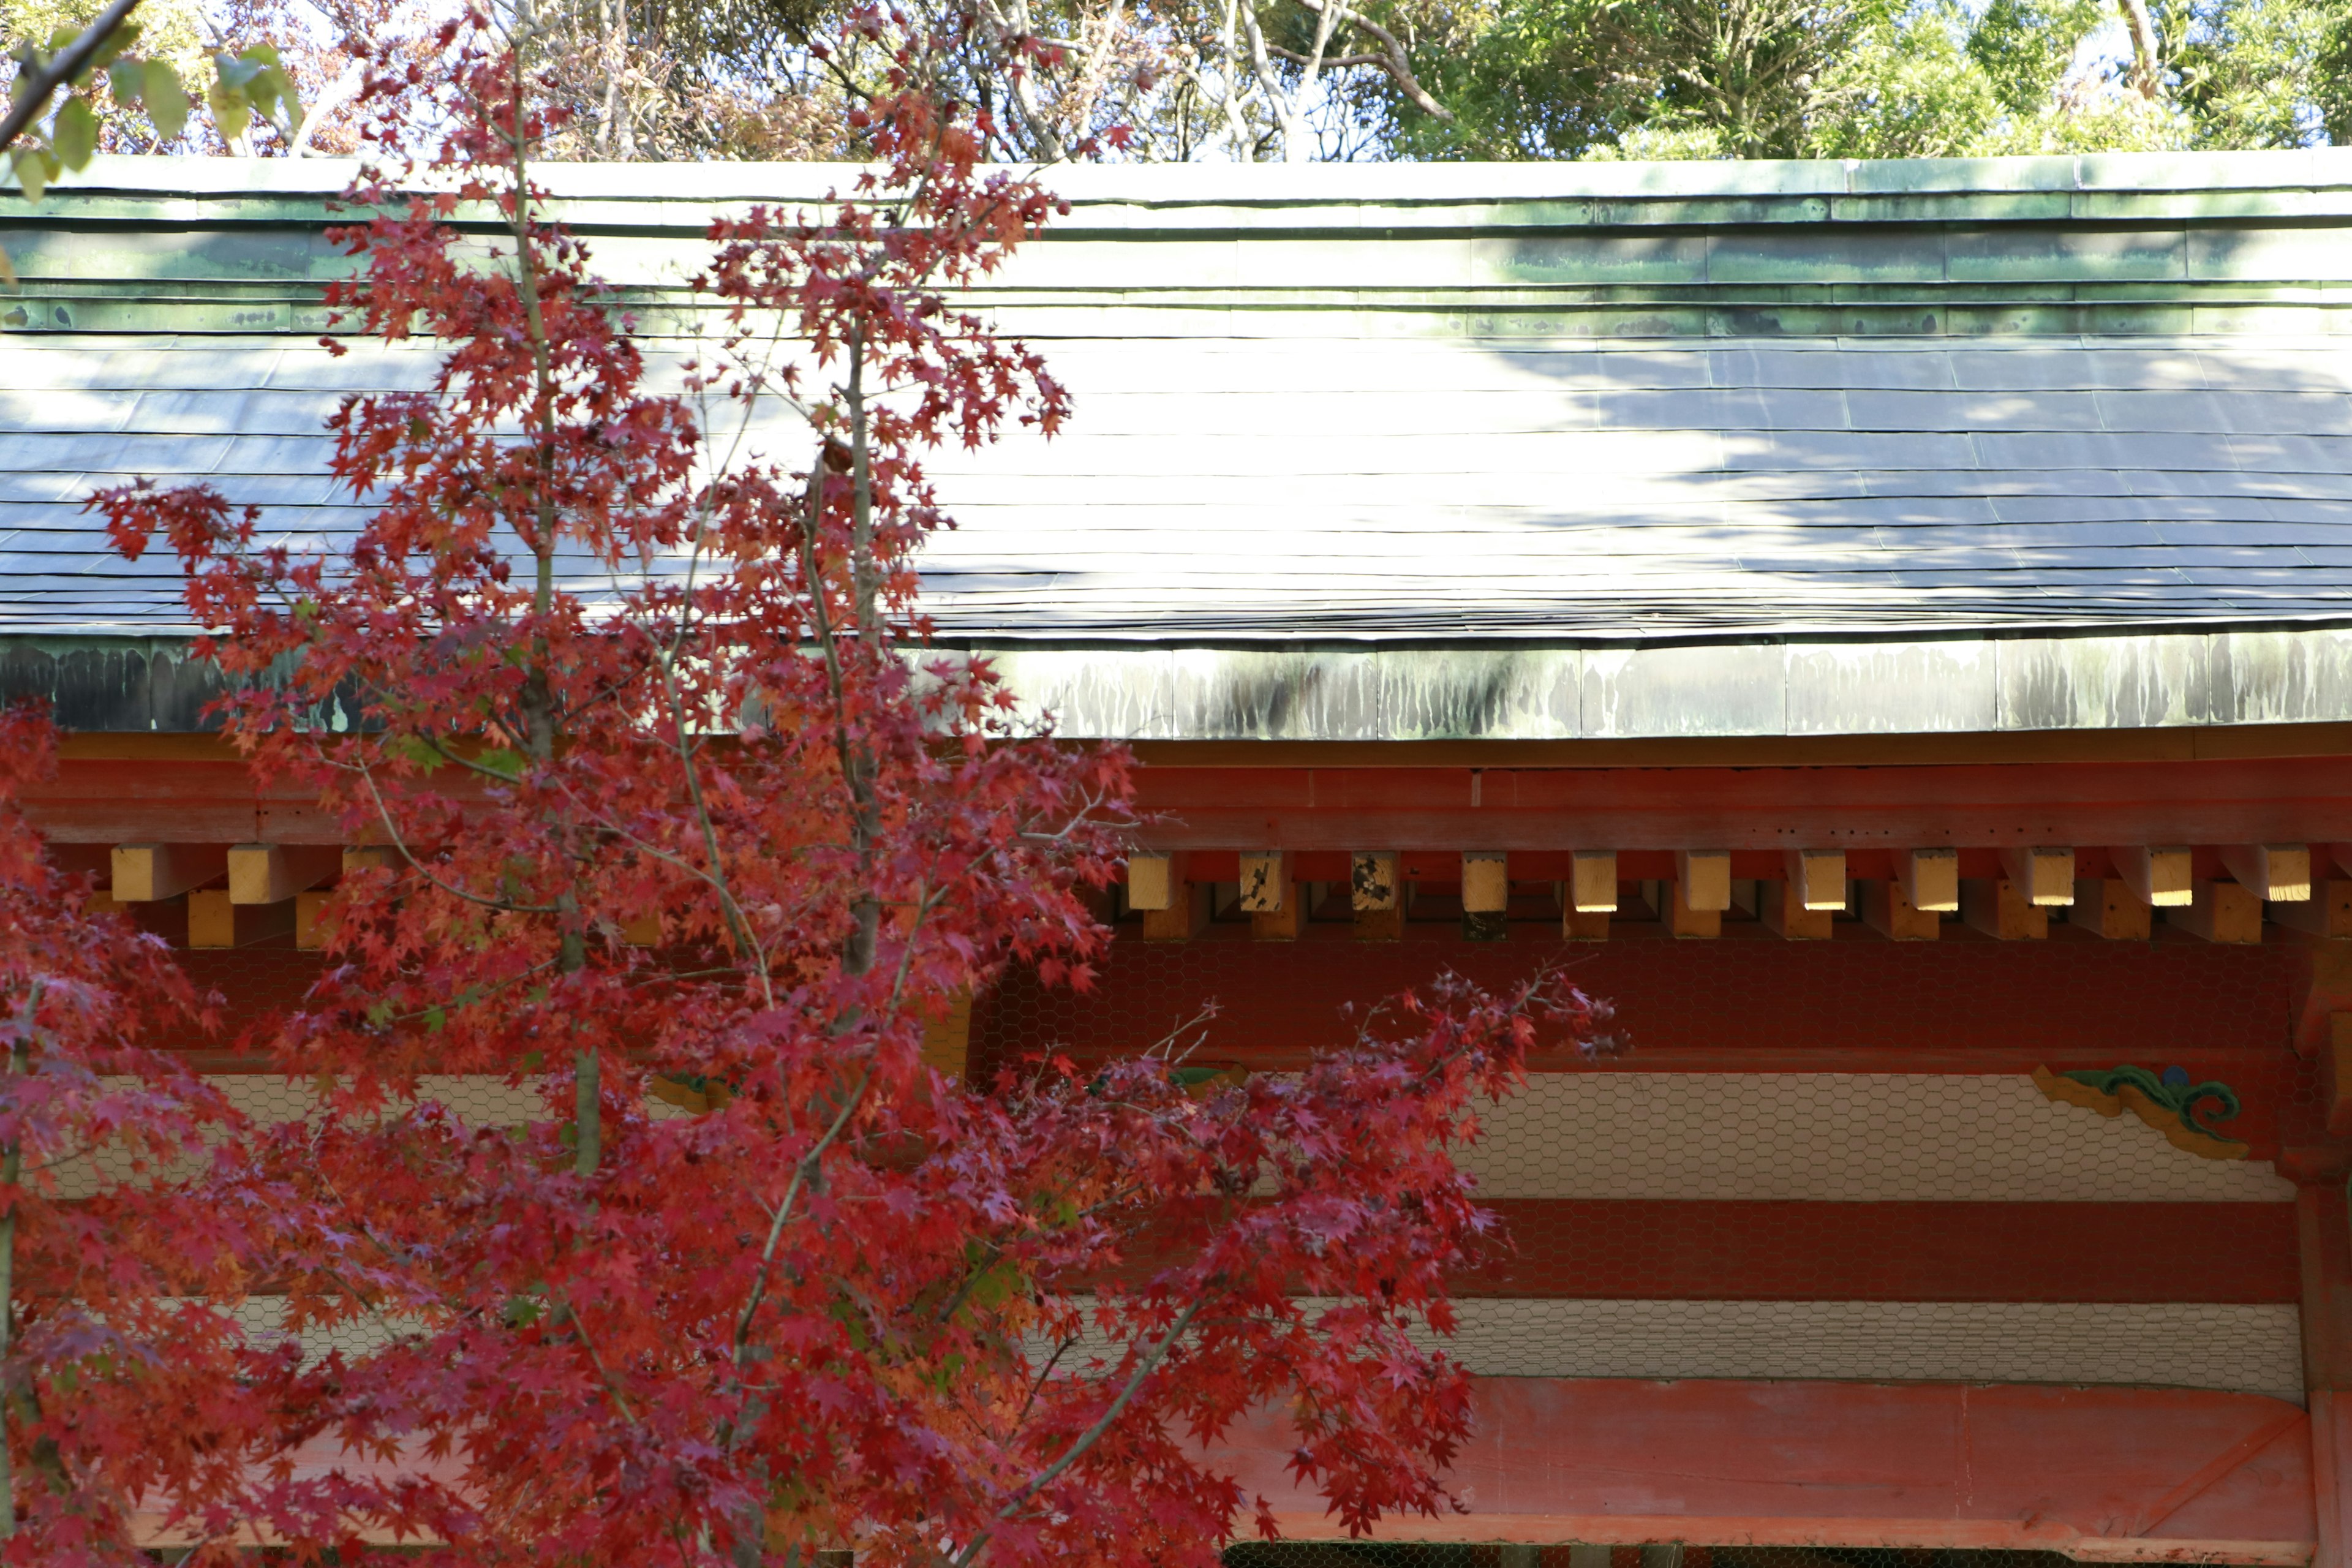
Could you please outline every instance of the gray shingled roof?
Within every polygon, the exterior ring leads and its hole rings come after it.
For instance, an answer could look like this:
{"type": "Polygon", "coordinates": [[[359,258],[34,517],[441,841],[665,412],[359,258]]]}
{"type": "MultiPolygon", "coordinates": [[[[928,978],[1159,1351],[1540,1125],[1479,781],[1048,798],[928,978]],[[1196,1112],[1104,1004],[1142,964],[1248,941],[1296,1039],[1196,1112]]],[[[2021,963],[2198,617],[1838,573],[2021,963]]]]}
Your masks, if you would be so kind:
{"type": "MultiPolygon", "coordinates": [[[[929,551],[929,605],[948,633],[991,645],[1526,641],[1543,645],[2221,628],[2352,621],[2352,153],[1935,163],[1086,170],[1062,176],[1076,211],[979,300],[1040,347],[1078,396],[1073,429],[934,464],[960,528],[929,551]]],[[[298,539],[349,530],[359,513],[326,482],[320,417],[342,391],[414,383],[417,361],[376,351],[336,361],[316,348],[318,283],[338,265],[316,232],[341,167],[121,160],[35,209],[0,197],[0,234],[27,281],[0,349],[0,633],[170,635],[184,630],[169,563],[114,561],[79,504],[92,488],[138,475],[203,478],[298,539]]],[[[654,298],[696,262],[699,228],[719,207],[816,194],[840,172],[804,166],[558,170],[568,209],[617,282],[654,298]]]]}
{"type": "MultiPolygon", "coordinates": [[[[1017,437],[978,458],[946,452],[934,464],[961,527],[929,549],[928,587],[943,626],[982,636],[1558,636],[1612,639],[1647,635],[2204,622],[2352,615],[2352,349],[2326,340],[2072,338],[1523,342],[1471,338],[1369,342],[1203,332],[1177,340],[1061,339],[1046,346],[1079,398],[1076,426],[1055,442],[1017,437]]],[[[143,475],[212,483],[293,536],[347,534],[363,510],[328,483],[320,421],[342,388],[413,381],[412,355],[336,361],[303,344],[182,335],[145,342],[59,333],[0,345],[0,616],[14,627],[168,631],[184,626],[169,563],[112,560],[78,502],[95,488],[143,475]]]]}

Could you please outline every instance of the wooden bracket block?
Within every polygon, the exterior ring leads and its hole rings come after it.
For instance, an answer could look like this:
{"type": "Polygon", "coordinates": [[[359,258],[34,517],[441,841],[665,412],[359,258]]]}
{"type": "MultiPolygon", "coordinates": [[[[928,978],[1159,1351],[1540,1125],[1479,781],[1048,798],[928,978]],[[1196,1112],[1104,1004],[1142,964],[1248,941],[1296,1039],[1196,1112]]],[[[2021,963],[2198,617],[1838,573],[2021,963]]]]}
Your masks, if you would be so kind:
{"type": "Polygon", "coordinates": [[[1911,901],[1901,880],[1870,880],[1862,884],[1862,917],[1867,927],[1895,941],[1931,941],[1938,939],[1942,921],[1937,912],[1917,909],[1911,901]]]}
{"type": "Polygon", "coordinates": [[[2352,939],[2352,879],[2328,879],[2315,883],[2313,899],[2298,902],[2284,902],[2270,907],[2268,917],[2278,923],[2321,938],[2336,940],[2352,939]]]}
{"type": "Polygon", "coordinates": [[[325,933],[321,924],[322,912],[331,895],[328,891],[313,889],[297,893],[293,900],[295,911],[294,931],[297,949],[310,951],[320,949],[325,945],[325,933]]]}
{"type": "Polygon", "coordinates": [[[173,946],[185,945],[187,932],[187,894],[169,900],[126,903],[115,899],[102,888],[91,890],[84,908],[91,917],[112,916],[121,917],[141,931],[162,939],[173,946]]]}
{"type": "Polygon", "coordinates": [[[646,915],[623,922],[620,929],[623,942],[628,946],[651,949],[661,945],[662,925],[658,912],[646,915]]]}
{"type": "Polygon", "coordinates": [[[1401,910],[1402,900],[1398,855],[1392,851],[1360,851],[1354,854],[1351,860],[1350,907],[1359,912],[1401,910]]]}
{"type": "Polygon", "coordinates": [[[1961,884],[1960,911],[1964,921],[1972,928],[2002,941],[2046,939],[2048,930],[2048,910],[2031,903],[2023,892],[2010,879],[1964,879],[1961,884]]]}
{"type": "Polygon", "coordinates": [[[2167,922],[2213,942],[2228,944],[2254,944],[2262,941],[2263,902],[2252,891],[2232,881],[2200,881],[2194,885],[2194,900],[2188,907],[2167,910],[2167,922]]]}
{"type": "MultiPolygon", "coordinates": [[[[1808,908],[1794,879],[1781,882],[1759,882],[1757,889],[1758,915],[1769,931],[1790,940],[1827,940],[1832,935],[1832,908],[1808,908]]],[[[1843,908],[1843,900],[1842,895],[1836,907],[1843,908]]],[[[1841,853],[1841,889],[1843,858],[1841,853]]]]}
{"type": "Polygon", "coordinates": [[[2077,879],[2075,901],[2069,914],[2069,922],[2106,939],[2147,941],[2152,937],[2153,910],[2121,879],[2077,879]]]}
{"type": "Polygon", "coordinates": [[[950,996],[943,1013],[926,1020],[921,1048],[921,1061],[947,1077],[962,1077],[968,1067],[972,999],[970,991],[959,990],[950,996]]]}
{"type": "Polygon", "coordinates": [[[1181,893],[1172,856],[1135,854],[1127,858],[1127,907],[1137,911],[1163,911],[1173,908],[1181,893]]]}
{"type": "Polygon", "coordinates": [[[221,878],[226,871],[226,847],[176,844],[145,843],[115,846],[110,856],[111,894],[116,900],[126,903],[156,901],[170,899],[221,878]]]}
{"type": "Polygon", "coordinates": [[[1273,908],[1255,910],[1250,912],[1252,939],[1265,941],[1291,941],[1298,936],[1307,916],[1307,899],[1298,884],[1286,879],[1272,892],[1273,908]]]}
{"type": "Polygon", "coordinates": [[[1730,858],[1727,849],[1677,850],[1676,860],[1676,885],[1692,912],[1719,914],[1731,909],[1730,858]]]}
{"type": "Polygon", "coordinates": [[[2312,898],[2311,854],[2305,845],[2225,846],[2221,852],[2223,864],[2241,887],[2265,901],[2303,902],[2312,898]]]}
{"type": "Polygon", "coordinates": [[[237,947],[294,931],[296,913],[292,898],[271,904],[242,904],[235,902],[228,889],[198,889],[188,894],[188,946],[193,949],[223,949],[237,947]]]}
{"type": "Polygon", "coordinates": [[[1507,911],[1509,889],[1507,855],[1500,852],[1465,852],[1462,857],[1462,906],[1465,914],[1500,914],[1507,911]]]}
{"type": "Polygon", "coordinates": [[[1211,884],[1178,879],[1175,903],[1167,910],[1142,911],[1142,935],[1145,941],[1186,941],[1197,936],[1210,924],[1213,891],[1211,884]]]}
{"type": "Polygon", "coordinates": [[[1848,900],[1844,852],[1841,849],[1802,849],[1786,853],[1787,885],[1793,889],[1800,906],[1807,911],[1843,910],[1848,900]]]}
{"type": "Polygon", "coordinates": [[[1561,932],[1563,940],[1570,942],[1605,941],[1609,938],[1612,911],[1609,910],[1578,910],[1568,900],[1563,899],[1561,932]]]}
{"type": "Polygon", "coordinates": [[[1580,850],[1573,852],[1566,908],[1575,913],[1609,913],[1616,910],[1618,899],[1617,858],[1614,851],[1580,850]]]}
{"type": "Polygon", "coordinates": [[[2075,855],[2072,847],[2039,847],[2028,848],[2003,848],[2001,860],[2009,880],[2032,905],[2043,908],[2070,906],[2074,900],[2075,855]]]}
{"type": "Polygon", "coordinates": [[[2194,885],[2191,851],[2184,847],[2126,847],[2109,851],[2117,874],[2137,899],[2155,908],[2186,907],[2194,901],[2194,885]]]}
{"type": "Polygon", "coordinates": [[[1900,852],[1896,858],[1896,879],[1902,894],[1914,910],[1924,912],[1957,912],[1959,907],[1958,849],[1948,847],[1929,847],[1900,852]]]}
{"type": "Polygon", "coordinates": [[[1349,893],[1355,937],[1367,941],[1394,941],[1402,938],[1406,895],[1400,874],[1399,856],[1393,851],[1359,851],[1352,856],[1349,893]]]}
{"type": "Polygon", "coordinates": [[[341,870],[346,877],[362,869],[395,868],[401,858],[392,847],[382,845],[345,846],[341,852],[341,870]]]}
{"type": "Polygon", "coordinates": [[[1694,909],[1686,894],[1686,883],[1678,879],[1667,884],[1666,922],[1670,934],[1675,938],[1707,939],[1719,937],[1723,912],[1729,905],[1728,858],[1727,854],[1722,862],[1725,871],[1721,883],[1723,902],[1721,907],[1694,909]]]}
{"type": "Polygon", "coordinates": [[[1245,912],[1253,914],[1279,912],[1290,889],[1284,852],[1276,851],[1245,852],[1239,857],[1240,868],[1239,906],[1245,912]]]}
{"type": "Polygon", "coordinates": [[[341,872],[343,850],[337,846],[293,846],[261,844],[232,845],[226,853],[230,901],[239,904],[275,904],[316,886],[341,872]]]}

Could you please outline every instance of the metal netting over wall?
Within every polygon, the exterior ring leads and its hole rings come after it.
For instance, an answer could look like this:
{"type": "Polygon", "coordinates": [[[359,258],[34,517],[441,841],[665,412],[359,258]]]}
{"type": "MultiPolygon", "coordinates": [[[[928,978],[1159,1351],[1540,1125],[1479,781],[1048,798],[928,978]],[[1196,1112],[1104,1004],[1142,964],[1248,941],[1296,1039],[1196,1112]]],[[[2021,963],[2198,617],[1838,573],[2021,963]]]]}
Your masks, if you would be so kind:
{"type": "Polygon", "coordinates": [[[2074,1568],[2074,1560],[2056,1552],[1966,1549],[1901,1549],[1860,1547],[1711,1546],[1681,1542],[1629,1546],[1304,1542],[1239,1542],[1223,1553],[1225,1568],[2074,1568]]]}

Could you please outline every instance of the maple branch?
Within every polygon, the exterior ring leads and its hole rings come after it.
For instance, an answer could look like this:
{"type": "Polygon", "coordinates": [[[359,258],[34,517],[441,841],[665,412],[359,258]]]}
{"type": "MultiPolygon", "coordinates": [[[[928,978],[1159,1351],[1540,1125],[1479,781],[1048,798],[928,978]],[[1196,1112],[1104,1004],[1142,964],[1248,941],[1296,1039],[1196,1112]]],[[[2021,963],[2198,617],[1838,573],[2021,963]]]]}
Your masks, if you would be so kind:
{"type": "MultiPolygon", "coordinates": [[[[1122,1389],[1098,1420],[1071,1443],[1062,1457],[1034,1479],[996,1514],[998,1522],[1008,1521],[1037,1494],[1072,1467],[1108,1431],[1202,1309],[1198,1300],[1188,1304],[1157,1343],[1133,1371],[1122,1389]]],[[[994,1533],[985,1530],[954,1559],[954,1568],[967,1568],[994,1533]]]]}
{"type": "Polygon", "coordinates": [[[564,1315],[564,1321],[574,1332],[618,1410],[630,1426],[642,1430],[641,1423],[599,1353],[590,1335],[583,1314],[568,1300],[559,1298],[559,1304],[564,1315]]]}
{"type": "Polygon", "coordinates": [[[400,854],[404,861],[433,886],[448,894],[478,906],[511,913],[558,913],[561,905],[528,905],[478,895],[441,879],[409,852],[366,763],[349,765],[350,771],[357,773],[375,803],[379,820],[393,839],[392,847],[400,854]]]}
{"type": "MultiPolygon", "coordinates": [[[[645,837],[604,812],[593,800],[583,800],[567,782],[559,785],[565,798],[613,837],[637,852],[709,885],[719,897],[731,930],[738,931],[740,939],[753,953],[766,1005],[773,1005],[773,993],[767,972],[768,961],[766,950],[741,918],[740,905],[726,879],[645,837]]],[[[704,827],[708,849],[717,862],[719,853],[712,820],[701,802],[698,787],[690,795],[704,827]]]]}
{"type": "Polygon", "coordinates": [[[752,956],[763,1004],[772,1007],[774,1003],[771,966],[764,945],[759,942],[743,915],[730,882],[723,879],[724,859],[718,838],[716,825],[708,805],[698,768],[688,747],[683,700],[677,689],[673,667],[667,657],[656,660],[671,709],[673,726],[690,805],[702,836],[709,868],[703,877],[717,894],[729,926],[740,945],[752,956]]]}
{"type": "Polygon", "coordinates": [[[875,1074],[875,1066],[869,1063],[834,1120],[818,1142],[796,1163],[791,1182],[772,1217],[750,1295],[740,1316],[733,1339],[733,1357],[740,1370],[758,1310],[766,1298],[766,1282],[786,1224],[812,1169],[848,1125],[875,1074]]]}
{"type": "Polygon", "coordinates": [[[1022,1406],[1010,1425],[1016,1432],[1025,1421],[1038,1396],[1049,1382],[1052,1373],[1065,1355],[1080,1342],[1080,1336],[1073,1335],[1058,1341],[1055,1348],[1033,1382],[1022,1406]]]}
{"type": "MultiPolygon", "coordinates": [[[[46,110],[50,99],[59,87],[72,82],[97,52],[126,22],[140,0],[115,0],[45,69],[32,71],[14,84],[12,105],[0,118],[0,152],[5,152],[46,110]]],[[[0,1525],[0,1540],[13,1533],[13,1519],[0,1525]]]]}

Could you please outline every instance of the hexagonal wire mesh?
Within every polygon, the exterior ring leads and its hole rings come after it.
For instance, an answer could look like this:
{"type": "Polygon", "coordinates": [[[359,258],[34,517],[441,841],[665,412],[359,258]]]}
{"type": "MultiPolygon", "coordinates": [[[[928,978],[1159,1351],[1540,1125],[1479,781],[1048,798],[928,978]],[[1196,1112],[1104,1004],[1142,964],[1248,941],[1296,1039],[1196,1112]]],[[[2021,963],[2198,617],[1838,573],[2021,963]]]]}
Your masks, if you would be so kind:
{"type": "Polygon", "coordinates": [[[2073,1560],[2053,1552],[1846,1547],[1720,1546],[1675,1542],[1643,1545],[1558,1545],[1255,1541],[1234,1543],[1223,1553],[1226,1568],[2071,1568],[2073,1560]]]}

